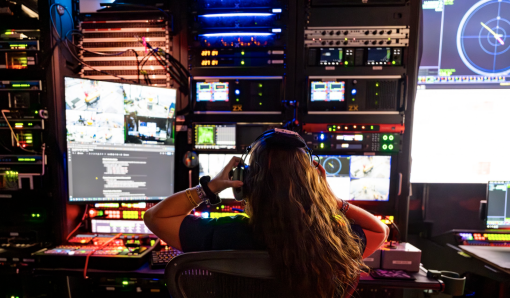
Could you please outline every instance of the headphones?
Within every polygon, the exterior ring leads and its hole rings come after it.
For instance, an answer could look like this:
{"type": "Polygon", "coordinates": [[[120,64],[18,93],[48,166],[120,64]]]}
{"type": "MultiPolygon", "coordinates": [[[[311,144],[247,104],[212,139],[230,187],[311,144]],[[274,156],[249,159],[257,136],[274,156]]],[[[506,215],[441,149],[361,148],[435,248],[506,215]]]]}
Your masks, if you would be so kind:
{"type": "MultiPolygon", "coordinates": [[[[266,131],[258,137],[255,140],[245,151],[241,157],[241,160],[234,170],[230,172],[231,179],[244,182],[249,173],[250,169],[248,165],[245,164],[244,160],[250,152],[255,143],[259,142],[264,142],[269,145],[292,148],[299,148],[304,149],[307,154],[310,158],[310,163],[313,164],[312,160],[313,160],[312,150],[307,145],[305,140],[296,132],[284,129],[277,128],[266,131]]],[[[243,186],[238,188],[233,188],[234,197],[236,201],[244,201],[245,191],[243,186]]]]}

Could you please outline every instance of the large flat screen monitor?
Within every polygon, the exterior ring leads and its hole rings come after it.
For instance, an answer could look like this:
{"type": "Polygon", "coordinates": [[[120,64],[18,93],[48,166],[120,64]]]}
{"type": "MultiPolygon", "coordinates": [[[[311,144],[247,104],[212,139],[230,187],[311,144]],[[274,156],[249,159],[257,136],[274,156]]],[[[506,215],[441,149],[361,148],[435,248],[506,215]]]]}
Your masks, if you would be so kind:
{"type": "Polygon", "coordinates": [[[492,229],[510,229],[510,199],[509,195],[510,181],[489,181],[487,188],[487,228],[492,229]]]}
{"type": "Polygon", "coordinates": [[[461,1],[423,1],[423,53],[419,73],[419,82],[424,84],[441,85],[488,84],[498,85],[502,82],[510,82],[510,38],[510,0],[463,0],[461,1]]]}
{"type": "Polygon", "coordinates": [[[77,203],[123,201],[146,201],[163,199],[174,193],[174,151],[173,125],[175,118],[176,90],[163,88],[72,78],[65,78],[65,86],[68,182],[69,186],[69,202],[77,203]]]}
{"type": "Polygon", "coordinates": [[[391,156],[369,156],[347,155],[318,155],[326,172],[328,182],[332,190],[337,197],[344,200],[365,201],[389,201],[391,162],[391,156]]]}
{"type": "Polygon", "coordinates": [[[414,119],[412,141],[412,159],[411,182],[416,183],[481,183],[485,184],[489,181],[510,181],[510,159],[508,155],[508,140],[505,136],[505,129],[508,125],[508,112],[510,108],[509,94],[510,90],[506,89],[420,89],[417,93],[414,111],[414,119]]]}

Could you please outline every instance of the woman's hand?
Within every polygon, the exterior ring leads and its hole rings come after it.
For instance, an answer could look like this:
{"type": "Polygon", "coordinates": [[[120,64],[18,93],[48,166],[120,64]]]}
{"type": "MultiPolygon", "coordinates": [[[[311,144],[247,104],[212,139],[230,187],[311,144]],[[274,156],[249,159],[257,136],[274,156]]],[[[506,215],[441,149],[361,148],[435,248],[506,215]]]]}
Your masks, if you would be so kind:
{"type": "Polygon", "coordinates": [[[233,157],[220,173],[219,173],[210,181],[208,185],[210,189],[213,193],[218,193],[226,189],[231,187],[236,188],[241,187],[244,183],[241,181],[232,181],[229,177],[229,173],[232,169],[238,165],[241,160],[239,157],[233,157]]]}

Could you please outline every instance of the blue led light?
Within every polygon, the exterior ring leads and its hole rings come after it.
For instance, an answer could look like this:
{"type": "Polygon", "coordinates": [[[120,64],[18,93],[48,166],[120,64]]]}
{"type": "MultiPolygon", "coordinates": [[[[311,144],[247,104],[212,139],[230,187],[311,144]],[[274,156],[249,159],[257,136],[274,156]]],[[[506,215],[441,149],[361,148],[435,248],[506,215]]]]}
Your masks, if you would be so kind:
{"type": "Polygon", "coordinates": [[[236,95],[239,95],[240,94],[240,90],[238,89],[236,89],[235,92],[236,95]]]}
{"type": "Polygon", "coordinates": [[[354,95],[358,92],[357,91],[356,89],[352,89],[351,92],[352,95],[354,95]]]}
{"type": "Polygon", "coordinates": [[[282,9],[280,8],[276,8],[278,9],[272,9],[272,12],[275,13],[281,13],[282,11],[282,9]]]}
{"type": "Polygon", "coordinates": [[[223,13],[221,14],[211,14],[199,15],[202,17],[235,17],[242,16],[246,17],[255,16],[271,16],[274,14],[270,13],[223,13]]]}
{"type": "Polygon", "coordinates": [[[282,29],[280,28],[272,28],[272,32],[277,33],[281,33],[282,31],[282,29]]]}
{"type": "Polygon", "coordinates": [[[320,140],[324,140],[325,139],[325,135],[323,134],[320,135],[320,140]]]}
{"type": "Polygon", "coordinates": [[[200,36],[211,37],[233,36],[269,36],[274,34],[272,33],[245,33],[240,32],[236,33],[216,33],[200,34],[200,36]]]}

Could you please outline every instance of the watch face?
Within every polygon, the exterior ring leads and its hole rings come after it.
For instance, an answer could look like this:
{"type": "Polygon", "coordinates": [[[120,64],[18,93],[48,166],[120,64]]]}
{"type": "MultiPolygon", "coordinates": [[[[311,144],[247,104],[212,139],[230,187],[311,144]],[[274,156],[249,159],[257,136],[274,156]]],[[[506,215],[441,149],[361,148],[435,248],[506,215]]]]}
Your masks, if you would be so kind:
{"type": "Polygon", "coordinates": [[[336,175],[340,172],[342,168],[342,164],[340,160],[336,157],[327,157],[329,158],[325,159],[324,164],[323,166],[325,170],[327,175],[336,175]]]}

